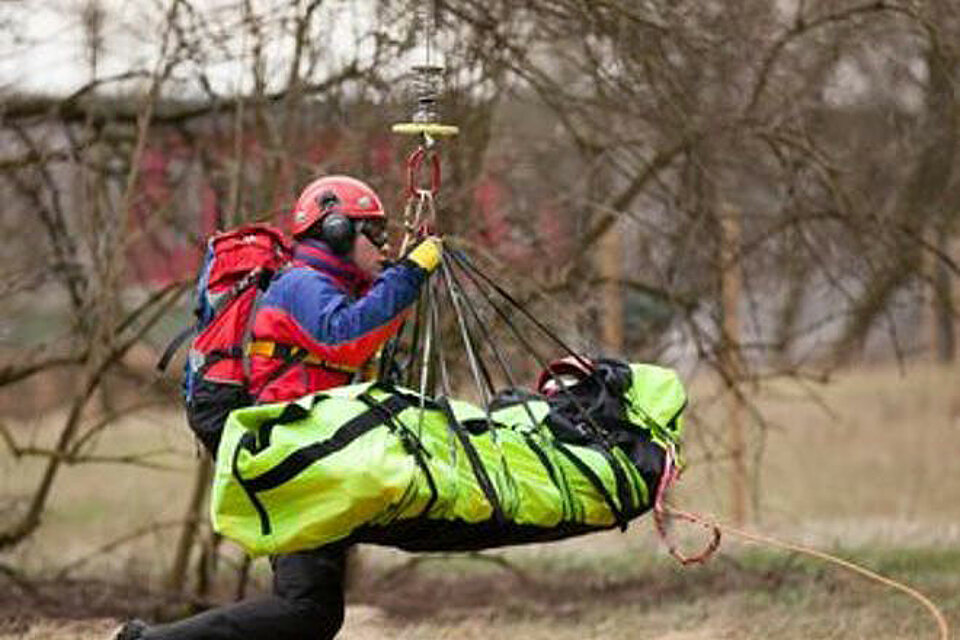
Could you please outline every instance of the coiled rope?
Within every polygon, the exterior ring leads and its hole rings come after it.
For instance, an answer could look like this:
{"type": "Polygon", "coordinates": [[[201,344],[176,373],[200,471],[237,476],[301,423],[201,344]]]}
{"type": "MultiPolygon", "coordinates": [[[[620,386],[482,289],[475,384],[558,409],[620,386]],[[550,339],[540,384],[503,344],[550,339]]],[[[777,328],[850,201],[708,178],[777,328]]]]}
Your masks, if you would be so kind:
{"type": "Polygon", "coordinates": [[[675,482],[679,475],[679,471],[672,448],[668,448],[653,511],[655,525],[670,554],[684,565],[705,562],[718,549],[722,534],[729,534],[749,542],[795,552],[825,561],[847,569],[876,582],[900,591],[919,602],[935,618],[940,640],[949,640],[950,628],[947,619],[937,605],[919,590],[850,561],[810,547],[782,540],[766,535],[719,523],[716,519],[670,507],[664,503],[666,490],[675,482]],[[712,538],[701,553],[691,556],[683,555],[670,540],[666,525],[667,518],[678,519],[701,526],[712,532],[712,538]]]}

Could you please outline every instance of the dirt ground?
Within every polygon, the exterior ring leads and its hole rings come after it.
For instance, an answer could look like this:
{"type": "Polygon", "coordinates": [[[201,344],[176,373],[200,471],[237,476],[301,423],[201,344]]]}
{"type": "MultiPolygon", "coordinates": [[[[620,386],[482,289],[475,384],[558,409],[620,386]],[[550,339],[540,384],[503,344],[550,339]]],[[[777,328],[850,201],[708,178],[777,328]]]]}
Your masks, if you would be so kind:
{"type": "MultiPolygon", "coordinates": [[[[795,557],[738,550],[715,559],[709,566],[682,571],[662,560],[641,559],[639,568],[623,571],[602,570],[603,553],[589,559],[592,569],[542,570],[540,563],[550,558],[510,558],[511,566],[478,559],[438,559],[420,564],[411,558],[385,572],[375,565],[351,592],[342,639],[369,640],[376,638],[479,639],[520,637],[525,639],[624,638],[696,639],[703,638],[936,638],[933,620],[912,600],[853,576],[795,557]]],[[[120,618],[133,615],[152,616],[162,601],[133,585],[78,581],[64,584],[43,584],[33,593],[7,589],[0,603],[0,638],[93,640],[108,637],[120,618]]],[[[939,603],[955,625],[960,622],[960,552],[941,550],[918,555],[906,553],[871,554],[866,552],[844,554],[920,587],[939,603]]]]}

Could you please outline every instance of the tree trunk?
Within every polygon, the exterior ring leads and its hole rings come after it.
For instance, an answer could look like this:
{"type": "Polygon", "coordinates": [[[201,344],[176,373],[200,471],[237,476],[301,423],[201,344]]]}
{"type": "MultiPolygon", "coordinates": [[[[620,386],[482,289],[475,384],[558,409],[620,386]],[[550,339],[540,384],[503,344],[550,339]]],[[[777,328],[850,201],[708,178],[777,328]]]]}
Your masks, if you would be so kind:
{"type": "Polygon", "coordinates": [[[194,545],[201,520],[201,514],[209,488],[212,474],[212,464],[209,456],[203,453],[196,468],[193,488],[184,518],[184,524],[177,545],[174,560],[168,578],[168,586],[174,593],[182,593],[185,586],[187,569],[189,565],[191,551],[194,545]]]}

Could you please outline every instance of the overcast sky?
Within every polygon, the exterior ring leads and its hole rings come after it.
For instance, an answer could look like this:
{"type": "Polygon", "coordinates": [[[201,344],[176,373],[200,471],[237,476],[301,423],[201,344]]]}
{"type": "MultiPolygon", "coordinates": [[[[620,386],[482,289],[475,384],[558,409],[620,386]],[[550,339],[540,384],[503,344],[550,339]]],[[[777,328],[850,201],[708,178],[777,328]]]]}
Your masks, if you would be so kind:
{"type": "MultiPolygon", "coordinates": [[[[90,69],[85,50],[85,39],[82,15],[86,0],[0,0],[0,86],[44,93],[67,93],[85,84],[90,78],[90,69]]],[[[99,0],[105,12],[103,36],[103,54],[98,64],[98,77],[105,77],[133,68],[151,70],[158,55],[160,24],[169,0],[99,0]]],[[[244,29],[239,28],[242,4],[237,0],[192,0],[191,5],[214,17],[212,23],[238,25],[226,30],[228,37],[222,40],[223,47],[214,52],[215,57],[204,68],[219,92],[231,93],[250,84],[249,67],[241,63],[240,52],[246,48],[244,29]]],[[[319,34],[329,43],[334,57],[351,57],[357,52],[358,38],[371,25],[373,0],[333,0],[324,3],[316,22],[319,34]],[[332,32],[341,37],[330,38],[332,32]]],[[[287,58],[283,47],[290,42],[279,31],[279,25],[273,25],[278,34],[268,39],[279,44],[268,52],[269,65],[278,71],[284,69],[287,58]]],[[[290,0],[253,0],[253,7],[266,16],[281,16],[289,13],[290,0]]]]}

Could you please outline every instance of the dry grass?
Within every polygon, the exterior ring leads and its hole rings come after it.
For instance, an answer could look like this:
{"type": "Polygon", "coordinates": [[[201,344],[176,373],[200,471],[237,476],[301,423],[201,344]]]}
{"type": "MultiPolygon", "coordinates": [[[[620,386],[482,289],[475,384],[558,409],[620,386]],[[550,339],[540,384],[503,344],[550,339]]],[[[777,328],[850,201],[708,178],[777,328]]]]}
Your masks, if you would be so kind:
{"type": "MultiPolygon", "coordinates": [[[[903,373],[892,367],[864,369],[839,375],[828,385],[803,391],[794,383],[771,384],[754,398],[770,426],[764,432],[764,453],[759,471],[753,521],[766,528],[821,543],[853,545],[872,544],[889,545],[954,544],[960,539],[960,476],[956,471],[956,455],[960,450],[960,391],[954,370],[924,365],[912,365],[903,373]]],[[[686,476],[679,496],[692,507],[723,513],[728,500],[725,465],[695,465],[686,476]]],[[[708,427],[701,430],[717,434],[725,416],[717,405],[702,408],[708,427]]],[[[691,457],[700,457],[705,443],[701,433],[691,430],[691,457]]],[[[753,427],[753,439],[756,443],[760,433],[753,427]]]]}
{"type": "MultiPolygon", "coordinates": [[[[435,560],[404,569],[409,556],[388,550],[366,549],[364,578],[354,591],[342,638],[458,638],[655,638],[675,640],[710,638],[893,638],[934,637],[930,618],[911,600],[831,567],[727,541],[720,557],[707,567],[684,570],[665,558],[647,523],[640,521],[627,534],[609,533],[558,543],[495,552],[517,570],[471,559],[435,560]]],[[[960,624],[960,480],[955,461],[960,450],[960,414],[955,373],[916,365],[904,377],[889,367],[844,374],[817,392],[830,410],[821,409],[793,385],[777,383],[757,392],[755,399],[773,426],[767,431],[753,526],[835,551],[922,588],[945,609],[957,629],[960,624]]],[[[146,415],[123,424],[100,449],[126,452],[164,447],[175,452],[158,458],[179,471],[151,471],[124,466],[70,468],[61,476],[45,525],[37,536],[1,561],[41,574],[88,555],[105,542],[144,524],[179,518],[190,485],[193,445],[179,416],[171,412],[146,415]]],[[[702,426],[690,425],[690,455],[694,462],[674,499],[689,508],[723,514],[727,496],[724,464],[704,464],[705,451],[718,451],[723,412],[708,403],[709,385],[699,382],[693,387],[702,426]]],[[[168,530],[159,530],[104,557],[93,558],[76,576],[106,576],[156,587],[169,560],[174,535],[168,530]]],[[[83,621],[28,618],[13,622],[8,609],[0,609],[0,637],[103,639],[112,624],[104,618],[83,621]]],[[[0,484],[4,498],[26,490],[36,476],[38,465],[18,463],[0,456],[0,484]]],[[[49,419],[21,425],[20,435],[41,444],[54,436],[49,419]]],[[[98,601],[90,615],[102,616],[109,611],[109,602],[98,601]]],[[[261,566],[257,579],[264,585],[266,574],[261,566]]]]}

